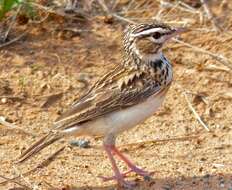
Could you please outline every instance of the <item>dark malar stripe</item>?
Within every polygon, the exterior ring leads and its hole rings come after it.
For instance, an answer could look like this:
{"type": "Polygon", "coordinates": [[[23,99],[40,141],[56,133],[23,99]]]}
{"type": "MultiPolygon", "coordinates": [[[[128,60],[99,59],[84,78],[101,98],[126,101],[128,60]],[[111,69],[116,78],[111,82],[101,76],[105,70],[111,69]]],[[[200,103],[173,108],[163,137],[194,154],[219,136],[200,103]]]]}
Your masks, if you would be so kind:
{"type": "Polygon", "coordinates": [[[150,66],[153,67],[154,71],[157,71],[157,68],[161,69],[162,67],[163,61],[161,59],[154,61],[150,62],[150,66]]]}

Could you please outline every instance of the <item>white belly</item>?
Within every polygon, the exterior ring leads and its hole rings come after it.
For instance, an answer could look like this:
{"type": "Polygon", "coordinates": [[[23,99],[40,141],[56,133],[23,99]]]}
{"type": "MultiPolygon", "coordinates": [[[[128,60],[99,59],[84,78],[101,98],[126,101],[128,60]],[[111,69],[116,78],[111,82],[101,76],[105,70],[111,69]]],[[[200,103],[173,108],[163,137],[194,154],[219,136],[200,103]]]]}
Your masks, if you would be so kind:
{"type": "Polygon", "coordinates": [[[120,112],[111,113],[107,119],[110,126],[112,127],[110,131],[117,133],[118,133],[133,127],[144,121],[155,113],[162,103],[164,98],[165,97],[159,98],[152,98],[152,97],[147,100],[147,101],[127,109],[119,111],[120,112]]]}
{"type": "Polygon", "coordinates": [[[149,98],[144,102],[134,106],[121,110],[110,113],[103,117],[101,117],[94,121],[88,122],[79,127],[80,130],[76,130],[78,136],[79,132],[81,135],[85,135],[104,136],[110,133],[116,134],[122,132],[131,128],[142,122],[148,118],[153,115],[160,106],[164,100],[164,96],[152,96],[149,98]]]}

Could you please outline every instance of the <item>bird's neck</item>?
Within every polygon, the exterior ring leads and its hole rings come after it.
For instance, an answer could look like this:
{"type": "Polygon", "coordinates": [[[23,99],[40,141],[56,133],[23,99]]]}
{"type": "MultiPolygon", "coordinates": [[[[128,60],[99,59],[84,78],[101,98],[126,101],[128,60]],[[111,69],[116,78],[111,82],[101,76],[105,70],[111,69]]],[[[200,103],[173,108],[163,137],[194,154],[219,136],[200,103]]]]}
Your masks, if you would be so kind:
{"type": "Polygon", "coordinates": [[[159,52],[155,54],[144,55],[146,56],[141,56],[141,60],[145,63],[149,63],[148,64],[151,62],[155,62],[158,61],[162,59],[163,56],[164,58],[164,56],[162,52],[159,52]]]}
{"type": "Polygon", "coordinates": [[[123,65],[127,67],[134,67],[138,69],[143,68],[156,67],[160,67],[166,63],[169,63],[162,52],[161,51],[154,54],[152,54],[143,56],[137,52],[127,52],[125,55],[123,65]]]}

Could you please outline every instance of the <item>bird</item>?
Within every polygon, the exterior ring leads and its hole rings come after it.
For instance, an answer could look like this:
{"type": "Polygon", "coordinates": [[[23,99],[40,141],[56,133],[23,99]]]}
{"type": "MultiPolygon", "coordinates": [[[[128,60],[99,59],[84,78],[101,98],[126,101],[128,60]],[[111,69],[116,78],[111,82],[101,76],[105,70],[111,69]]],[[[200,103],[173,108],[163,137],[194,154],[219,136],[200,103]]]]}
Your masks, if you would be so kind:
{"type": "Polygon", "coordinates": [[[163,46],[172,38],[186,31],[184,27],[174,27],[164,23],[152,22],[147,23],[129,24],[125,30],[123,40],[123,50],[122,61],[118,64],[110,71],[97,80],[85,94],[73,102],[68,109],[55,120],[51,129],[48,133],[33,144],[20,155],[18,159],[19,163],[23,162],[49,145],[60,139],[68,136],[72,136],[76,137],[85,135],[88,136],[99,136],[103,138],[103,147],[110,161],[114,173],[112,177],[102,177],[103,181],[115,180],[119,186],[123,186],[127,187],[131,185],[126,179],[128,173],[134,172],[138,175],[145,177],[149,176],[150,172],[145,171],[131,162],[125,155],[120,152],[116,146],[116,139],[119,134],[132,128],[143,122],[154,114],[162,104],[173,80],[173,70],[172,65],[164,55],[162,51],[163,46]],[[129,171],[124,173],[120,172],[115,160],[114,156],[118,156],[128,167],[129,171]]]}

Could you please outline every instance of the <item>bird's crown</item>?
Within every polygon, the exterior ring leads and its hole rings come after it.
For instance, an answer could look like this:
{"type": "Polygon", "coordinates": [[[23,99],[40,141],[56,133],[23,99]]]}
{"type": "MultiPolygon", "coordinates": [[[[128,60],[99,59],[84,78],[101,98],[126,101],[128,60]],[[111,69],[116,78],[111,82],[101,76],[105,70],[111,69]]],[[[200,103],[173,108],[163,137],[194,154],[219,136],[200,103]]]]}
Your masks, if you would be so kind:
{"type": "Polygon", "coordinates": [[[133,24],[128,26],[125,32],[124,39],[124,48],[127,54],[127,55],[135,57],[136,56],[141,59],[143,60],[150,59],[158,59],[159,56],[163,45],[164,43],[174,36],[183,31],[183,29],[178,28],[174,28],[166,24],[162,23],[148,23],[144,24],[133,24]]]}

